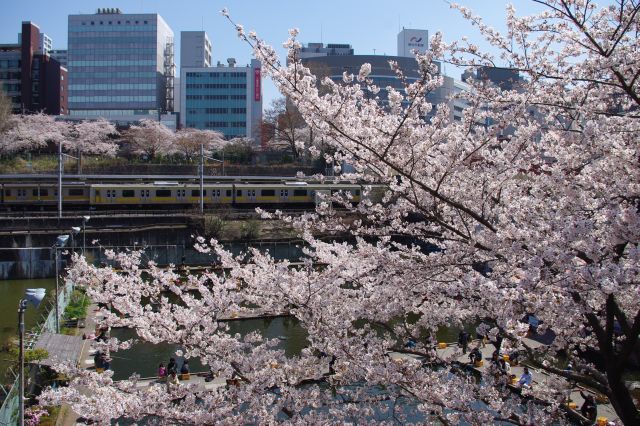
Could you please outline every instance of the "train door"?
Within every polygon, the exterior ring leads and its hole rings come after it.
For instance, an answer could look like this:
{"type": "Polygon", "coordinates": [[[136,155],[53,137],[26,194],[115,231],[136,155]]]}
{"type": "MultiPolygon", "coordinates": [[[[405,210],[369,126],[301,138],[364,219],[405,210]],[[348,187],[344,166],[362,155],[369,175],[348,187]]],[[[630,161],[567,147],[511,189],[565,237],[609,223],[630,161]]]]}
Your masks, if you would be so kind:
{"type": "Polygon", "coordinates": [[[289,193],[289,189],[287,188],[280,190],[280,202],[288,202],[289,193]]]}
{"type": "Polygon", "coordinates": [[[249,203],[253,203],[256,202],[256,190],[254,189],[247,189],[246,192],[247,196],[247,200],[249,203]]]}
{"type": "Polygon", "coordinates": [[[186,197],[186,189],[182,188],[183,189],[178,188],[177,190],[176,188],[176,197],[177,203],[182,204],[186,203],[187,202],[186,197]]]}
{"type": "Polygon", "coordinates": [[[150,193],[149,189],[140,189],[140,196],[139,198],[141,203],[145,204],[149,202],[150,194],[150,193]]]}
{"type": "Polygon", "coordinates": [[[116,195],[116,190],[114,189],[106,189],[105,194],[105,201],[107,204],[111,204],[115,203],[116,195]]]}
{"type": "Polygon", "coordinates": [[[221,199],[222,193],[221,189],[217,188],[212,188],[211,191],[212,202],[215,204],[217,204],[221,203],[221,199]]]}
{"type": "Polygon", "coordinates": [[[27,190],[26,188],[17,188],[16,193],[16,199],[19,201],[24,201],[28,199],[27,190]]]}

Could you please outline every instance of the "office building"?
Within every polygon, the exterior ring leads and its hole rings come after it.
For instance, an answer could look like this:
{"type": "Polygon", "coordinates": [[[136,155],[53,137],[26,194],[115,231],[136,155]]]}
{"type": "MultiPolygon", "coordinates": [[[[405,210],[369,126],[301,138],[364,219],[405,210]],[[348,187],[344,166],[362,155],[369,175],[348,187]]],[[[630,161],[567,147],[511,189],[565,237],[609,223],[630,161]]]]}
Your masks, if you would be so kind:
{"type": "MultiPolygon", "coordinates": [[[[387,87],[403,90],[403,83],[389,65],[389,61],[395,61],[404,73],[406,82],[411,84],[420,78],[417,61],[412,57],[407,57],[376,55],[353,55],[349,56],[326,56],[303,59],[302,63],[307,66],[317,75],[328,77],[337,82],[342,82],[344,72],[357,75],[363,63],[369,63],[371,67],[370,79],[382,90],[376,95],[379,99],[380,103],[385,104],[388,99],[387,87]]],[[[427,99],[433,104],[449,103],[449,96],[455,92],[454,78],[444,76],[443,85],[427,95],[427,99]]],[[[438,72],[440,72],[440,64],[438,63],[438,72]]],[[[433,115],[436,111],[432,111],[429,116],[433,115]]]]}
{"type": "Polygon", "coordinates": [[[223,133],[226,138],[245,137],[253,139],[256,143],[260,142],[259,130],[262,114],[262,86],[261,65],[258,60],[252,60],[250,65],[243,67],[237,67],[234,58],[229,58],[227,67],[219,62],[216,67],[203,67],[197,68],[181,67],[180,85],[181,103],[180,123],[182,127],[214,130],[223,133]]]}
{"type": "Polygon", "coordinates": [[[192,68],[209,67],[211,66],[212,51],[212,45],[205,31],[181,31],[181,41],[180,66],[192,68]]]}
{"type": "Polygon", "coordinates": [[[80,119],[101,117],[121,124],[135,122],[141,119],[154,119],[171,123],[174,99],[174,80],[175,72],[173,31],[159,14],[126,14],[117,9],[100,9],[94,14],[68,15],[68,37],[69,105],[71,118],[80,119]]]}
{"type": "Polygon", "coordinates": [[[428,49],[428,31],[419,29],[407,29],[403,28],[399,33],[397,37],[397,56],[402,57],[413,57],[415,56],[414,52],[425,53],[428,49]]]}
{"type": "Polygon", "coordinates": [[[307,45],[302,47],[298,52],[298,57],[302,59],[327,56],[350,56],[354,54],[354,50],[350,44],[327,44],[325,48],[324,43],[308,43],[307,45]]]}
{"type": "Polygon", "coordinates": [[[68,80],[67,70],[57,61],[46,54],[41,54],[41,41],[46,39],[42,38],[40,30],[36,24],[27,21],[22,23],[22,28],[19,44],[0,44],[0,84],[3,90],[10,99],[14,113],[42,112],[52,115],[68,114],[67,102],[68,98],[67,84],[68,80]]]}
{"type": "Polygon", "coordinates": [[[64,50],[60,49],[53,49],[49,51],[49,56],[58,61],[62,66],[66,67],[67,65],[68,56],[68,52],[65,48],[64,50]]]}

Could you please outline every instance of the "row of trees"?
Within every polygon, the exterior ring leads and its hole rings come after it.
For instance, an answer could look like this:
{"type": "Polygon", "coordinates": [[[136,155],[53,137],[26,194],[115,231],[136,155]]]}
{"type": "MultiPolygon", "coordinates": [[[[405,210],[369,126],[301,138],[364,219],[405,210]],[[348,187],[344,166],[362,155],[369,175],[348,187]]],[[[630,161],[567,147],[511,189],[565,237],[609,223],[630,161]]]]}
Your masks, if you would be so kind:
{"type": "Polygon", "coordinates": [[[64,150],[69,152],[98,155],[115,156],[125,145],[131,153],[143,155],[150,159],[160,155],[178,154],[190,161],[199,155],[202,144],[207,154],[218,150],[232,142],[236,144],[247,144],[245,140],[226,141],[220,132],[187,128],[174,132],[161,123],[153,120],[143,120],[138,124],[125,129],[119,129],[112,123],[103,119],[84,121],[57,120],[52,116],[43,114],[13,115],[6,113],[0,117],[0,155],[7,155],[45,150],[51,144],[62,144],[64,150]]]}
{"type": "Polygon", "coordinates": [[[284,420],[297,424],[371,423],[384,414],[389,424],[439,417],[444,424],[554,424],[567,422],[561,409],[567,393],[567,381],[539,378],[529,393],[552,404],[525,404],[487,372],[480,381],[455,371],[453,359],[435,359],[424,338],[443,327],[462,326],[482,319],[491,324],[491,340],[503,336],[503,350],[522,345],[527,326],[518,320],[531,313],[556,334],[552,344],[527,351],[544,368],[605,394],[624,425],[639,425],[640,416],[624,378],[637,352],[640,329],[640,115],[640,4],[635,0],[616,0],[599,9],[589,0],[537,0],[542,10],[531,17],[518,17],[511,5],[507,9],[506,33],[501,34],[465,8],[454,5],[499,53],[492,56],[468,40],[446,43],[438,32],[430,39],[428,53],[416,55],[421,78],[399,90],[388,89],[389,104],[383,108],[370,96],[380,91],[368,77],[371,68],[365,64],[357,75],[346,73],[342,84],[318,78],[295,59],[300,45],[293,29],[287,42],[289,64],[283,66],[272,47],[237,24],[238,35],[254,46],[254,53],[282,93],[334,150],[330,160],[354,164],[354,178],[385,183],[387,190],[381,202],[365,201],[354,207],[346,197],[335,194],[360,219],[345,221],[321,205],[316,213],[288,219],[306,241],[308,261],[295,267],[254,250],[248,262],[226,251],[215,241],[198,240],[201,250],[214,252],[224,274],[209,272],[187,277],[153,266],[143,274],[140,253],[111,253],[120,268],[98,268],[79,260],[69,273],[103,309],[104,325],[131,327],[143,341],[177,344],[186,358],[194,357],[236,385],[209,391],[194,387],[136,386],[135,380],[113,384],[109,375],[60,366],[64,373],[76,377],[68,387],[46,393],[41,402],[51,404],[69,403],[84,417],[106,423],[119,418],[143,419],[172,424],[252,423],[273,424],[284,420]],[[470,68],[508,63],[525,77],[518,92],[476,82],[464,97],[468,107],[456,122],[442,105],[428,123],[423,119],[432,108],[425,95],[441,85],[435,60],[470,68]],[[232,334],[225,319],[251,307],[293,315],[307,331],[308,346],[297,356],[287,357],[277,341],[256,333],[232,334]],[[411,338],[419,343],[409,351],[433,363],[410,359],[394,362],[388,351],[407,351],[402,344],[411,338]],[[351,232],[356,243],[327,242],[313,236],[333,232],[351,232]],[[558,354],[573,362],[573,370],[562,370],[558,354]],[[514,130],[510,138],[500,137],[507,126],[514,130]],[[178,279],[190,287],[188,292],[175,284],[178,279]]]}

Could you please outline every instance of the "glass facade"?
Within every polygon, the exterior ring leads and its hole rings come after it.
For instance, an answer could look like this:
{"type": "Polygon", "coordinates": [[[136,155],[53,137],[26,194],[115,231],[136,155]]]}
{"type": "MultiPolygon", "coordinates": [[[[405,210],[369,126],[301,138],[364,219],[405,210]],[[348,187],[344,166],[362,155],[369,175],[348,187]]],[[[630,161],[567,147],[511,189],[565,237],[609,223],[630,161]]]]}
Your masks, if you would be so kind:
{"type": "Polygon", "coordinates": [[[225,66],[198,68],[183,68],[181,74],[181,122],[184,127],[213,130],[223,133],[226,138],[243,137],[256,138],[256,122],[261,116],[261,78],[259,61],[253,61],[251,66],[245,67],[225,66]]]}
{"type": "Polygon", "coordinates": [[[100,13],[89,15],[69,15],[68,59],[67,66],[69,73],[69,107],[72,116],[102,117],[107,118],[114,116],[120,118],[130,112],[134,115],[158,114],[167,110],[168,105],[165,87],[167,79],[165,62],[174,58],[166,58],[167,46],[173,43],[173,32],[158,14],[139,14],[100,13]]]}

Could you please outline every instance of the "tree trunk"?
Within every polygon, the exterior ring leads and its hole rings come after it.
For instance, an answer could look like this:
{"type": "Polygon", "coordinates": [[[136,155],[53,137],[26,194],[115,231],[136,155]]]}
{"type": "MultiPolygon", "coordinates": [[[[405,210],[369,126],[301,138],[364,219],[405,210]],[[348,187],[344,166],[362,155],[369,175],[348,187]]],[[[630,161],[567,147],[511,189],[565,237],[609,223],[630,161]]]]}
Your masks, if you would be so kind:
{"type": "Polygon", "coordinates": [[[634,403],[629,391],[626,387],[622,379],[621,375],[612,371],[616,364],[607,359],[607,375],[610,391],[609,398],[613,407],[620,418],[625,425],[640,425],[640,415],[634,403]]]}

